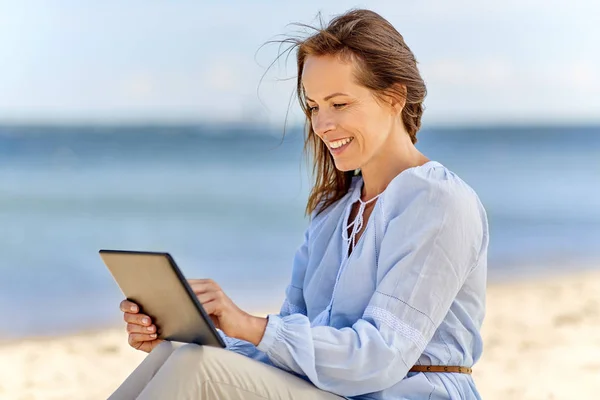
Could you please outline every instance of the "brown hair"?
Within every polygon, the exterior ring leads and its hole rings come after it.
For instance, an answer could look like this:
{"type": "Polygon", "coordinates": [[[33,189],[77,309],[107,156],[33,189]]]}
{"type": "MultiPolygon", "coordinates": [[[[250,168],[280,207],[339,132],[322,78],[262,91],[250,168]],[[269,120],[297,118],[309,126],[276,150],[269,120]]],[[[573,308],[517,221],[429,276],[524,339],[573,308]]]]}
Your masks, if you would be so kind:
{"type": "Polygon", "coordinates": [[[423,109],[422,103],[426,95],[426,87],[417,67],[417,61],[401,35],[388,21],[373,11],[361,9],[354,9],[334,18],[325,26],[318,28],[302,24],[294,24],[316,31],[307,38],[287,38],[278,42],[291,44],[287,51],[297,48],[297,79],[296,94],[303,111],[306,115],[304,152],[308,156],[312,155],[312,172],[315,179],[306,208],[306,213],[321,212],[341,198],[348,192],[354,171],[338,171],[327,147],[312,129],[311,114],[306,103],[302,79],[304,64],[308,56],[337,56],[346,61],[354,61],[356,66],[356,79],[359,84],[373,91],[376,98],[382,99],[387,94],[404,100],[405,104],[401,115],[404,126],[413,143],[417,142],[416,134],[420,128],[423,109]]]}

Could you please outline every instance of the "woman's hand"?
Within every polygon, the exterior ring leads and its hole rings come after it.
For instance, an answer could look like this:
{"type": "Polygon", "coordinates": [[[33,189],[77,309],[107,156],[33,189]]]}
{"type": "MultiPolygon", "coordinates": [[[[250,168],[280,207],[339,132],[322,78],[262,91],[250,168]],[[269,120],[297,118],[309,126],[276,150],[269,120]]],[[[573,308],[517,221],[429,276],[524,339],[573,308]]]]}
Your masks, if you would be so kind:
{"type": "Polygon", "coordinates": [[[243,311],[225,294],[217,283],[209,279],[191,279],[187,281],[196,295],[199,301],[210,316],[217,328],[222,330],[227,336],[247,341],[257,346],[262,339],[267,323],[267,319],[253,316],[243,311]]]}
{"type": "Polygon", "coordinates": [[[124,319],[127,323],[126,329],[128,333],[128,342],[131,347],[149,353],[159,344],[164,340],[157,339],[157,330],[156,326],[152,324],[151,318],[146,315],[139,313],[139,306],[131,301],[123,300],[120,305],[120,309],[124,312],[124,319]]]}

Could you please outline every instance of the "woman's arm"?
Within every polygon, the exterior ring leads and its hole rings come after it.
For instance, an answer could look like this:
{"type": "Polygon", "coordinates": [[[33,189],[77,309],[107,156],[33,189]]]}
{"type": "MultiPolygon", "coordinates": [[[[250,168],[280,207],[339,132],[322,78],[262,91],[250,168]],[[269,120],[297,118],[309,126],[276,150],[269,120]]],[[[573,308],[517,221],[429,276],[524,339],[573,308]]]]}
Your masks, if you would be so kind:
{"type": "Polygon", "coordinates": [[[264,336],[258,346],[275,365],[306,376],[318,387],[346,397],[383,390],[401,381],[418,359],[446,314],[469,273],[478,264],[478,257],[484,242],[484,222],[474,199],[448,190],[435,190],[440,188],[424,191],[390,221],[381,245],[377,270],[378,285],[362,317],[351,327],[340,329],[324,326],[312,327],[307,317],[301,314],[282,315],[270,315],[264,336]]]}

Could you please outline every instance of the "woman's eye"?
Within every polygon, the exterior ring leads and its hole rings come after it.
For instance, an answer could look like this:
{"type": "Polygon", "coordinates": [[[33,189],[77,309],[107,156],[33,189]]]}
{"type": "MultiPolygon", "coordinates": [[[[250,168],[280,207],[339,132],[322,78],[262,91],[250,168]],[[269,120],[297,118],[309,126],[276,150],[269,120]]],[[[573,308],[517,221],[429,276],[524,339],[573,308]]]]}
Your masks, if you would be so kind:
{"type": "MultiPolygon", "coordinates": [[[[348,104],[346,103],[336,103],[338,104],[333,104],[333,107],[336,109],[340,109],[346,106],[348,104]]],[[[316,112],[318,111],[318,107],[316,106],[308,106],[308,110],[311,114],[316,112]]]]}

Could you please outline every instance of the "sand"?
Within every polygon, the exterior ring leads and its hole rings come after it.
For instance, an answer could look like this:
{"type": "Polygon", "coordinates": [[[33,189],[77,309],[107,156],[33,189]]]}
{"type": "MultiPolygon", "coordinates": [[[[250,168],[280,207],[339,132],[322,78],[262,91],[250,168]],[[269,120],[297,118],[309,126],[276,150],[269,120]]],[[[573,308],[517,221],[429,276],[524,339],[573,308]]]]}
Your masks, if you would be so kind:
{"type": "MultiPolygon", "coordinates": [[[[490,285],[488,293],[488,312],[483,330],[485,346],[484,355],[474,369],[474,377],[484,400],[507,399],[530,400],[553,399],[600,399],[600,272],[594,271],[541,279],[537,278],[517,283],[503,283],[490,285]]],[[[128,347],[124,330],[120,328],[54,338],[28,339],[0,343],[0,399],[6,400],[45,399],[105,399],[139,363],[145,355],[128,347]]]]}

